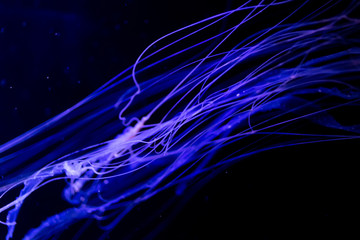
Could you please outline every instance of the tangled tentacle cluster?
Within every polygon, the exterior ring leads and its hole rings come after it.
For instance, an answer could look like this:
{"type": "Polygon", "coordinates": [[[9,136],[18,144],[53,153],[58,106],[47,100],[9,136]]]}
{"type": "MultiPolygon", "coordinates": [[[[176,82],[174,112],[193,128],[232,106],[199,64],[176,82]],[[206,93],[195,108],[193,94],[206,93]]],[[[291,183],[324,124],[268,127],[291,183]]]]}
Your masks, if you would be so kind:
{"type": "Polygon", "coordinates": [[[24,201],[40,188],[54,181],[65,180],[67,185],[63,192],[64,197],[73,207],[48,218],[25,235],[24,239],[44,239],[63,231],[70,225],[82,219],[95,219],[106,224],[100,226],[107,232],[116,226],[134,207],[166,189],[176,188],[176,194],[181,194],[190,186],[206,176],[215,174],[217,169],[231,164],[250,155],[270,149],[305,143],[360,138],[360,128],[358,124],[347,125],[337,120],[332,110],[344,107],[358,110],[360,98],[359,80],[360,66],[360,52],[359,41],[356,37],[360,28],[360,19],[351,18],[352,12],[359,7],[357,1],[352,1],[335,15],[323,17],[329,9],[337,8],[338,1],[330,1],[306,15],[295,16],[310,1],[305,1],[270,26],[265,25],[260,31],[249,33],[242,28],[251,24],[255,18],[291,1],[274,1],[267,3],[260,1],[249,1],[235,9],[208,18],[168,34],[151,44],[139,57],[133,66],[127,69],[83,100],[66,111],[11,141],[0,146],[0,174],[5,176],[0,183],[1,198],[13,191],[21,190],[18,197],[0,205],[0,214],[7,217],[0,222],[8,226],[7,239],[11,239],[15,229],[17,216],[24,201]],[[292,127],[300,120],[326,128],[328,132],[295,132],[292,127]],[[273,135],[294,137],[286,140],[269,141],[273,135]],[[225,157],[214,157],[220,150],[228,151],[225,157]],[[129,81],[133,81],[134,87],[124,88],[129,81]],[[224,22],[227,27],[217,31],[224,22]]]}

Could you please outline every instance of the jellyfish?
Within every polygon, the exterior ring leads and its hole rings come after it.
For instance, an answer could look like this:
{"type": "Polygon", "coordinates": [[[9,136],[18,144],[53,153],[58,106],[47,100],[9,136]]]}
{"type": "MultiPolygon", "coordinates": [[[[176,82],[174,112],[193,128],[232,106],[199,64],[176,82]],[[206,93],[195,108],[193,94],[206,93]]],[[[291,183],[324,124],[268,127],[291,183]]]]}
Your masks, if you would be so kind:
{"type": "MultiPolygon", "coordinates": [[[[74,237],[79,238],[94,221],[103,232],[98,239],[105,239],[112,230],[123,223],[125,218],[141,204],[170,189],[175,196],[185,197],[191,189],[201,186],[223,170],[245,158],[268,150],[296,145],[339,140],[357,141],[360,137],[360,125],[356,123],[347,124],[341,121],[336,111],[346,108],[345,114],[359,110],[360,92],[358,78],[360,71],[360,56],[359,39],[360,19],[354,17],[354,12],[360,7],[358,1],[340,1],[330,0],[318,5],[311,5],[309,0],[301,3],[290,1],[257,1],[249,0],[235,8],[204,19],[164,35],[149,45],[139,56],[135,63],[79,102],[65,111],[34,128],[0,146],[0,204],[0,223],[7,226],[6,240],[12,239],[16,232],[20,211],[26,201],[43,188],[61,182],[61,199],[67,203],[63,210],[44,218],[40,224],[31,228],[23,235],[23,239],[49,239],[60,235],[75,224],[82,223],[74,237]],[[288,10],[262,23],[257,23],[256,19],[274,11],[281,6],[290,6],[288,10]]],[[[171,205],[170,198],[164,208],[171,205]]]]}

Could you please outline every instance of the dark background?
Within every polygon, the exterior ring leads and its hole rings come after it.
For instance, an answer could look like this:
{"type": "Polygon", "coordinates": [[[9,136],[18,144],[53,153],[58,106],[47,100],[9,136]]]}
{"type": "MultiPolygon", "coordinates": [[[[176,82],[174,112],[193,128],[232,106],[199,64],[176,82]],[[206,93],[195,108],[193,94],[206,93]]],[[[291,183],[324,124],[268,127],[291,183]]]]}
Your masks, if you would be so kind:
{"type": "MultiPolygon", "coordinates": [[[[144,48],[159,37],[173,30],[227,9],[234,4],[224,0],[215,1],[197,0],[170,1],[166,0],[93,1],[77,0],[49,1],[1,0],[0,5],[0,144],[20,134],[66,109],[93,91],[122,70],[132,64],[144,48]]],[[[265,152],[249,158],[222,172],[191,198],[174,218],[165,212],[155,217],[157,225],[166,222],[157,235],[150,235],[156,239],[241,239],[277,239],[312,238],[323,239],[337,234],[342,235],[349,231],[340,228],[340,223],[346,220],[348,216],[355,213],[352,207],[355,177],[352,172],[354,161],[359,155],[354,151],[356,143],[348,141],[294,147],[265,152]]],[[[134,233],[129,238],[141,239],[154,229],[139,230],[132,225],[134,233]]],[[[123,238],[127,229],[121,226],[110,235],[111,239],[123,238]]],[[[139,212],[136,216],[140,225],[144,212],[139,212]]],[[[161,205],[167,199],[160,196],[157,200],[161,205]]],[[[4,236],[4,228],[0,227],[0,237],[4,236]]]]}
{"type": "Polygon", "coordinates": [[[195,4],[190,1],[175,2],[162,0],[146,1],[135,0],[129,1],[86,1],[82,0],[76,1],[36,1],[1,0],[0,5],[0,78],[0,114],[2,118],[0,142],[8,140],[62,111],[86,96],[127,67],[134,63],[139,54],[152,42],[163,35],[178,28],[222,11],[226,9],[226,1],[215,2],[200,0],[195,4]]]}

